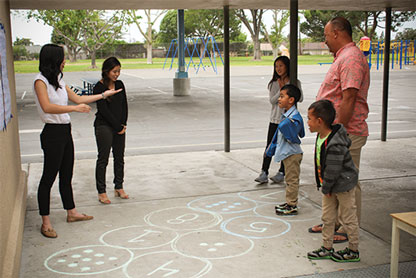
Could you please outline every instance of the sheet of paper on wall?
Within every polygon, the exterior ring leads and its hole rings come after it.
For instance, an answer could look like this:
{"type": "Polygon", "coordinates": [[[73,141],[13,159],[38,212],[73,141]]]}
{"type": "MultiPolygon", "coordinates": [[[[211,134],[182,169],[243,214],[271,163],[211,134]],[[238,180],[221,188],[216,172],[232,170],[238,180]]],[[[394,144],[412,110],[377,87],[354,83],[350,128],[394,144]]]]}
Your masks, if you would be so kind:
{"type": "Polygon", "coordinates": [[[8,78],[7,67],[6,44],[6,31],[3,25],[0,22],[0,130],[4,130],[12,117],[11,110],[11,101],[9,83],[8,78]]]}

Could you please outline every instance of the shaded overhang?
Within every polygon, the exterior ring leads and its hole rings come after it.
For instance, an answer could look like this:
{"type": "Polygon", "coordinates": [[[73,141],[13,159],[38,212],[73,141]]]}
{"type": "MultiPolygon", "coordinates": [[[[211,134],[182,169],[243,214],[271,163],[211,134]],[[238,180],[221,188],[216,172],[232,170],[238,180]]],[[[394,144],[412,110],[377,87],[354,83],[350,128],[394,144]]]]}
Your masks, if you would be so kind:
{"type": "MultiPolygon", "coordinates": [[[[221,9],[225,6],[229,6],[230,9],[284,9],[288,10],[290,7],[290,0],[121,0],[117,1],[111,0],[0,0],[1,1],[9,1],[11,9],[91,9],[108,10],[139,9],[221,9]]],[[[416,11],[416,0],[298,0],[298,8],[301,10],[337,10],[360,11],[376,11],[385,10],[385,8],[391,8],[392,10],[409,11],[416,11]]]]}

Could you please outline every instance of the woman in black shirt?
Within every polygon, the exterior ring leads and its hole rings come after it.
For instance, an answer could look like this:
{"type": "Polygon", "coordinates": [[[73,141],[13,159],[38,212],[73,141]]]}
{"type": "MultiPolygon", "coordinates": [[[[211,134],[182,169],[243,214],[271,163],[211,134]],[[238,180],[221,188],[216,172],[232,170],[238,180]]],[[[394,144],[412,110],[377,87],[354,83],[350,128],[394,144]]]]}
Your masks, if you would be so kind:
{"type": "Polygon", "coordinates": [[[122,81],[117,80],[120,74],[121,65],[117,58],[111,57],[105,60],[102,66],[102,79],[94,86],[93,94],[101,94],[108,89],[123,90],[116,95],[97,101],[97,110],[96,117],[94,124],[98,155],[96,165],[96,185],[98,193],[98,198],[101,203],[106,204],[111,203],[106,193],[106,169],[108,162],[110,151],[112,148],[114,163],[114,190],[115,196],[124,199],[130,198],[125,192],[123,188],[124,174],[124,159],[125,139],[128,111],[126,94],[124,85],[122,81]]]}

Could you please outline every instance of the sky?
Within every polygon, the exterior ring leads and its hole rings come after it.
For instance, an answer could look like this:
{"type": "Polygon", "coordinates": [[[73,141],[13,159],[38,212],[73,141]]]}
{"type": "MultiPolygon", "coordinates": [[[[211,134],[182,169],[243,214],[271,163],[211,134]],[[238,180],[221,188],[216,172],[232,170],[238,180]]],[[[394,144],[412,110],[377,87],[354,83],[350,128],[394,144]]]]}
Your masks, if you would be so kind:
{"type": "MultiPolygon", "coordinates": [[[[51,35],[52,31],[52,27],[36,22],[36,20],[32,20],[28,21],[27,19],[12,12],[11,16],[12,32],[12,40],[15,41],[17,37],[20,38],[29,38],[36,45],[43,45],[50,42],[51,35]]],[[[138,29],[135,25],[131,25],[126,28],[126,33],[123,38],[126,42],[143,42],[144,40],[140,33],[138,29]]],[[[266,26],[270,27],[272,24],[271,13],[266,13],[264,18],[266,26]]],[[[416,28],[416,21],[405,23],[402,29],[405,28],[416,28]]],[[[247,39],[250,40],[250,37],[248,31],[242,23],[242,27],[243,32],[247,34],[247,39]]],[[[158,30],[160,22],[160,19],[154,26],[155,29],[158,30]]],[[[288,34],[289,30],[287,27],[284,33],[288,34]]],[[[392,33],[392,37],[393,39],[396,33],[392,33]]],[[[380,32],[384,31],[381,28],[379,31],[380,32]]]]}

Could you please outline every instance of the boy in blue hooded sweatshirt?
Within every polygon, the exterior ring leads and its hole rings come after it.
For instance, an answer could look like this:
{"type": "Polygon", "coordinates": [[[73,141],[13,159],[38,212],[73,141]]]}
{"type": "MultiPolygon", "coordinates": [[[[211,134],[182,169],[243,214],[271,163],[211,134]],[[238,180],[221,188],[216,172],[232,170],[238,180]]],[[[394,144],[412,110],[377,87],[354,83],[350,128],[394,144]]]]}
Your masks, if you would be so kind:
{"type": "Polygon", "coordinates": [[[301,142],[299,138],[303,138],[305,134],[302,117],[296,108],[297,103],[301,97],[301,92],[295,85],[289,84],[281,88],[278,103],[279,107],[284,109],[281,119],[274,137],[265,154],[270,157],[274,155],[276,163],[277,162],[283,161],[286,173],[285,177],[286,187],[286,203],[275,206],[276,215],[295,215],[299,212],[297,207],[298,199],[300,167],[303,155],[303,152],[300,146],[301,142]]]}

